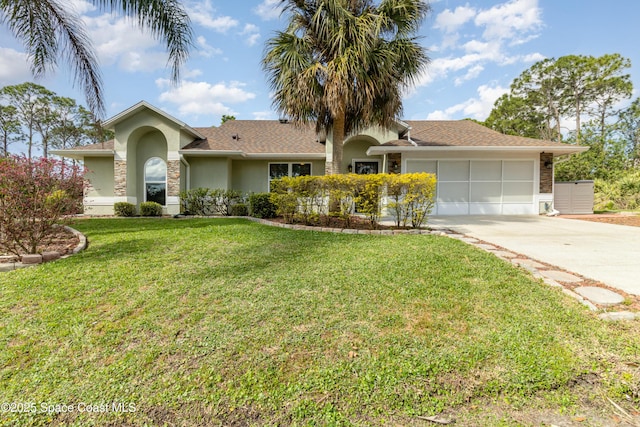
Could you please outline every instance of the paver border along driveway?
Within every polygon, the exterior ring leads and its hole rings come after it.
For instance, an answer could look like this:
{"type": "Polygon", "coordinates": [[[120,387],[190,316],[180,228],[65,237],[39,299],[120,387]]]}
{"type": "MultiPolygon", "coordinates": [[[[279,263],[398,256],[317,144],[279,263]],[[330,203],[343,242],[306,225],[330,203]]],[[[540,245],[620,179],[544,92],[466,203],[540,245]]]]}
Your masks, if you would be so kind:
{"type": "Polygon", "coordinates": [[[635,227],[601,223],[563,218],[540,216],[434,216],[429,219],[429,225],[434,228],[447,228],[503,247],[507,249],[598,281],[633,295],[640,295],[640,227],[635,227]]]}

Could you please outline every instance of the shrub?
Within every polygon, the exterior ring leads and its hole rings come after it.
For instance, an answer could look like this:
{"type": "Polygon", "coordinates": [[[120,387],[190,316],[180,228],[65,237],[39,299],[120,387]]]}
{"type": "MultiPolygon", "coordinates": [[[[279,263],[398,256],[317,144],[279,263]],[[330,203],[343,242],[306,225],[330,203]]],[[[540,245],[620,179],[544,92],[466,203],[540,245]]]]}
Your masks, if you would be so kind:
{"type": "Polygon", "coordinates": [[[254,193],[249,196],[249,213],[252,217],[259,218],[263,218],[267,219],[272,218],[276,216],[276,208],[271,201],[269,193],[254,193]]]}
{"type": "Polygon", "coordinates": [[[156,202],[148,201],[149,202],[144,202],[140,204],[140,212],[141,216],[162,216],[162,205],[156,202]]]}
{"type": "Polygon", "coordinates": [[[180,192],[180,200],[182,212],[186,214],[206,216],[214,213],[215,203],[215,199],[208,188],[196,188],[180,192]]]}
{"type": "Polygon", "coordinates": [[[76,166],[70,166],[59,160],[43,158],[37,159],[28,159],[23,156],[11,156],[0,159],[0,250],[19,255],[23,253],[36,253],[38,246],[48,240],[53,232],[54,225],[60,221],[63,216],[80,212],[84,188],[83,177],[84,171],[76,166]]]}
{"type": "Polygon", "coordinates": [[[282,178],[271,181],[271,188],[272,190],[270,200],[276,208],[276,214],[282,216],[286,223],[292,223],[296,212],[298,208],[298,195],[291,190],[291,187],[295,178],[287,177],[282,178]]]}
{"type": "Polygon", "coordinates": [[[215,205],[214,210],[216,214],[227,216],[233,215],[231,210],[233,205],[239,203],[243,203],[244,201],[243,193],[239,191],[235,190],[227,190],[218,189],[214,190],[211,190],[211,196],[215,201],[215,205]]]}
{"type": "Polygon", "coordinates": [[[232,205],[231,208],[231,216],[248,216],[248,208],[246,204],[244,203],[237,203],[239,204],[232,205]]]}
{"type": "Polygon", "coordinates": [[[118,202],[114,204],[114,215],[121,217],[132,217],[136,215],[136,207],[134,204],[126,202],[118,202]]]}
{"type": "Polygon", "coordinates": [[[382,211],[385,193],[389,194],[390,201],[387,206],[396,219],[396,226],[406,226],[410,222],[412,227],[417,228],[422,226],[433,207],[436,184],[435,175],[426,173],[416,173],[400,175],[374,174],[366,175],[349,174],[345,175],[286,177],[270,182],[272,191],[270,199],[276,208],[276,213],[283,216],[285,222],[301,221],[307,224],[315,222],[319,216],[336,216],[345,220],[345,225],[349,228],[351,215],[355,212],[365,215],[373,228],[378,225],[382,211]]]}
{"type": "Polygon", "coordinates": [[[386,180],[387,184],[387,191],[390,201],[387,206],[391,212],[395,219],[397,226],[407,226],[408,221],[411,220],[411,227],[418,228],[422,225],[433,208],[436,185],[436,179],[433,174],[421,173],[410,173],[412,174],[393,175],[389,175],[386,180]]]}

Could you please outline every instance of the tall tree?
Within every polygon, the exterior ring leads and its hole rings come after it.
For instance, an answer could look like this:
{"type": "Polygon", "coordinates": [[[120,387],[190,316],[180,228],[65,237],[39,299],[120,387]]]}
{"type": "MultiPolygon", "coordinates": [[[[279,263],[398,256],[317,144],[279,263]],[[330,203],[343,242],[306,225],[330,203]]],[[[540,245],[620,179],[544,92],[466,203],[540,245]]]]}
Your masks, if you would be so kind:
{"type": "Polygon", "coordinates": [[[626,143],[626,148],[627,156],[630,162],[630,166],[635,168],[640,167],[640,98],[636,98],[627,109],[621,112],[619,116],[620,120],[619,124],[621,133],[626,143]]]}
{"type": "Polygon", "coordinates": [[[549,128],[547,120],[542,112],[528,107],[525,99],[508,94],[504,94],[496,101],[490,114],[483,124],[488,127],[504,134],[511,135],[542,139],[554,139],[554,130],[549,128]]]}
{"type": "Polygon", "coordinates": [[[9,154],[9,145],[21,139],[22,136],[20,123],[18,119],[17,109],[11,105],[0,105],[0,141],[1,145],[0,149],[2,157],[7,157],[9,154]]]}
{"type": "Polygon", "coordinates": [[[23,127],[28,151],[28,159],[31,159],[33,146],[36,141],[35,137],[38,131],[40,125],[39,120],[48,120],[48,117],[42,112],[48,108],[54,93],[39,85],[29,82],[12,86],[6,86],[0,90],[0,98],[3,98],[16,109],[19,121],[23,127]]]}
{"type": "Polygon", "coordinates": [[[630,75],[623,72],[627,69],[630,68],[631,64],[630,60],[618,54],[610,54],[594,59],[592,82],[590,86],[592,104],[588,106],[588,110],[595,120],[599,123],[601,136],[604,139],[606,135],[606,124],[607,119],[616,115],[620,112],[615,108],[621,100],[630,98],[632,96],[633,86],[630,75]]]}
{"type": "MultiPolygon", "coordinates": [[[[22,42],[30,59],[32,72],[36,77],[44,75],[48,71],[56,68],[60,57],[71,66],[74,76],[74,83],[79,83],[84,90],[89,108],[100,118],[104,113],[104,96],[97,58],[81,18],[75,10],[72,3],[67,0],[0,0],[0,22],[6,25],[16,38],[22,42]]],[[[140,27],[165,42],[172,68],[171,75],[174,81],[178,80],[180,67],[186,61],[192,42],[192,33],[189,17],[178,0],[88,0],[100,9],[130,17],[140,27]]]]}
{"type": "Polygon", "coordinates": [[[556,130],[549,135],[551,140],[561,140],[562,136],[561,129],[561,120],[563,108],[561,101],[562,85],[557,77],[553,59],[546,59],[536,63],[529,69],[524,71],[519,77],[515,79],[511,86],[511,92],[513,96],[522,100],[521,106],[527,105],[530,109],[529,115],[542,117],[544,121],[544,129],[552,129],[556,130]]]}
{"type": "Polygon", "coordinates": [[[423,0],[382,0],[377,6],[370,0],[283,0],[285,12],[288,16],[288,27],[268,41],[263,65],[274,93],[274,105],[280,114],[297,123],[315,122],[317,131],[326,131],[332,134],[332,158],[326,165],[326,173],[342,173],[342,155],[345,136],[351,132],[372,125],[388,126],[402,111],[401,95],[415,80],[428,61],[425,50],[419,43],[415,35],[430,8],[423,0]]]}

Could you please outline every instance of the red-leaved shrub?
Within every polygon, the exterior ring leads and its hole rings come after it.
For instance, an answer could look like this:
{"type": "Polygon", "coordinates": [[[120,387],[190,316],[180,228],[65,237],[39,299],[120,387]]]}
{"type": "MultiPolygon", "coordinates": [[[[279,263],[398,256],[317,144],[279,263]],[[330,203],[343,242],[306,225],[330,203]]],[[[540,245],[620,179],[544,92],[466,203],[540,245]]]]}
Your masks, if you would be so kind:
{"type": "Polygon", "coordinates": [[[66,215],[78,213],[82,208],[84,170],[77,166],[68,165],[59,160],[43,158],[29,160],[23,156],[11,156],[0,159],[0,252],[8,252],[18,255],[26,253],[31,254],[36,252],[39,244],[45,243],[52,234],[54,226],[66,215]]]}

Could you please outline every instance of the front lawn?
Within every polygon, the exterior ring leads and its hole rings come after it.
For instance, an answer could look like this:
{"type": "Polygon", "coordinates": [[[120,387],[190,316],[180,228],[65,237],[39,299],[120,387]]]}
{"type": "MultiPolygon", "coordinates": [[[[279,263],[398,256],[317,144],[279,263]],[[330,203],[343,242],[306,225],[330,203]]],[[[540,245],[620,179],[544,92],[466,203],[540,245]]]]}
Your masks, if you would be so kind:
{"type": "Polygon", "coordinates": [[[451,238],[419,235],[373,236],[286,230],[235,219],[91,219],[72,225],[87,235],[90,247],[76,257],[0,275],[0,403],[14,403],[0,412],[0,425],[203,425],[427,425],[417,417],[443,412],[458,419],[458,425],[541,425],[541,416],[569,417],[587,415],[593,426],[614,416],[606,397],[629,409],[638,405],[639,322],[609,323],[598,320],[581,305],[496,257],[451,238]]]}

